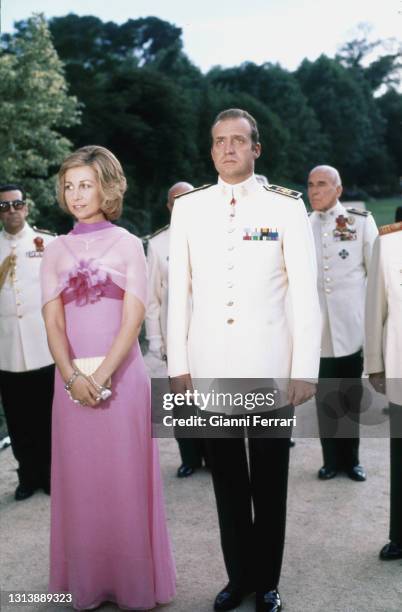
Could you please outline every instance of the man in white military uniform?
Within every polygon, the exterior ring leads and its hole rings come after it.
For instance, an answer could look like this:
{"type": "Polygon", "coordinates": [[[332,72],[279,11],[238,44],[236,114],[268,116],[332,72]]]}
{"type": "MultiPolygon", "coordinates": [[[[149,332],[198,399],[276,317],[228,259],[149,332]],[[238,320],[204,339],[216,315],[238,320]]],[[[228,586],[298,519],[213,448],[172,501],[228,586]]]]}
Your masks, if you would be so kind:
{"type": "Polygon", "coordinates": [[[386,394],[390,403],[390,477],[391,481],[390,528],[389,536],[390,542],[383,547],[379,555],[382,560],[402,559],[402,221],[381,228],[374,247],[368,279],[366,307],[365,366],[365,370],[374,388],[378,391],[386,394]]]}
{"type": "MultiPolygon", "coordinates": [[[[192,389],[192,378],[291,378],[288,390],[288,410],[314,395],[315,385],[304,379],[314,379],[318,373],[320,335],[316,325],[320,315],[316,283],[316,266],[313,239],[306,211],[299,193],[272,185],[268,187],[258,183],[254,175],[254,164],[261,151],[256,121],[245,110],[231,109],[219,114],[212,127],[212,157],[219,176],[218,184],[177,197],[172,217],[170,242],[168,336],[168,366],[173,393],[192,389]],[[293,306],[291,316],[284,307],[289,293],[293,306]],[[188,295],[192,295],[192,311],[187,313],[188,295]]],[[[207,448],[217,504],[223,553],[230,583],[215,597],[215,610],[229,610],[237,607],[247,593],[256,592],[256,609],[260,612],[276,612],[282,608],[278,589],[284,543],[289,452],[289,438],[249,437],[249,472],[244,438],[207,439],[207,448]]]]}
{"type": "Polygon", "coordinates": [[[318,472],[319,479],[327,480],[336,476],[338,470],[344,470],[350,478],[356,481],[364,481],[366,477],[364,469],[359,463],[359,414],[362,389],[360,380],[363,368],[362,352],[364,329],[364,306],[367,276],[373,243],[378,233],[375,222],[369,212],[344,207],[338,200],[343,190],[338,170],[329,166],[318,166],[310,172],[308,179],[308,195],[313,211],[310,217],[316,246],[318,266],[318,287],[322,316],[322,340],[319,383],[316,398],[324,465],[318,472]],[[335,414],[350,415],[347,428],[336,437],[338,424],[335,414]]]}
{"type": "Polygon", "coordinates": [[[14,497],[19,501],[30,497],[36,489],[43,488],[48,494],[50,490],[50,430],[54,372],[53,360],[48,349],[45,328],[41,313],[41,296],[39,274],[41,259],[46,245],[55,237],[30,227],[26,221],[28,210],[23,189],[19,185],[0,185],[0,220],[3,226],[0,237],[0,390],[13,452],[18,463],[19,484],[14,497]]]}
{"type": "MultiPolygon", "coordinates": [[[[168,294],[169,233],[169,224],[151,235],[148,240],[147,256],[148,272],[148,302],[145,320],[146,337],[149,343],[149,353],[157,359],[166,362],[167,358],[167,328],[168,294]]],[[[177,438],[182,462],[177,471],[177,477],[182,478],[191,476],[196,469],[201,467],[204,454],[204,442],[198,438],[177,438]]],[[[192,185],[186,182],[177,182],[169,189],[166,205],[171,215],[174,205],[175,197],[193,189],[192,185]]]]}

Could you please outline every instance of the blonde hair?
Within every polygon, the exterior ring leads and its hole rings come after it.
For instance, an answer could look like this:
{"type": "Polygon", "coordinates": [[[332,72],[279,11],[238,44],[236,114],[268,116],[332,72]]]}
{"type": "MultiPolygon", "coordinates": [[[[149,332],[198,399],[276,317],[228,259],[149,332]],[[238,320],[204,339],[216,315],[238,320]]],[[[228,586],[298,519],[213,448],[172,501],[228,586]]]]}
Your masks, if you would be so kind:
{"type": "Polygon", "coordinates": [[[115,220],[121,217],[124,194],[127,188],[127,182],[121,165],[117,158],[107,149],[101,146],[92,145],[82,147],[71,154],[63,161],[57,176],[57,197],[59,205],[64,211],[69,212],[65,199],[64,192],[64,178],[67,171],[72,168],[83,166],[90,166],[95,171],[103,198],[100,208],[108,220],[115,220]]]}

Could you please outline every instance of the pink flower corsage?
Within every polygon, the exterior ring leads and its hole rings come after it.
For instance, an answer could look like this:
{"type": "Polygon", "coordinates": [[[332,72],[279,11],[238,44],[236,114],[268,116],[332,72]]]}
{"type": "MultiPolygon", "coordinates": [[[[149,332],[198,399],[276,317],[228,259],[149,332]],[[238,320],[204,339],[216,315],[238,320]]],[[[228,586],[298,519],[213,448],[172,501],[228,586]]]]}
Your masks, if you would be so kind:
{"type": "Polygon", "coordinates": [[[108,281],[108,274],[100,269],[92,260],[80,260],[78,264],[67,274],[63,283],[64,290],[70,295],[74,295],[76,305],[81,306],[98,301],[103,296],[104,288],[108,281]]]}

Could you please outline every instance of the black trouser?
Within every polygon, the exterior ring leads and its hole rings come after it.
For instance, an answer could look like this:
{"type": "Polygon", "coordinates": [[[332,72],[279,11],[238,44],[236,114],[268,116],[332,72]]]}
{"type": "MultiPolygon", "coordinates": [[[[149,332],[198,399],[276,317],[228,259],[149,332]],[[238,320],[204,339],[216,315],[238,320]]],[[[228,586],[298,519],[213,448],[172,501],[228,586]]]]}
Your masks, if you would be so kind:
{"type": "Polygon", "coordinates": [[[0,392],[6,418],[8,430],[14,455],[19,464],[18,474],[20,483],[29,487],[50,487],[51,429],[51,414],[54,386],[54,364],[40,369],[17,373],[5,371],[0,371],[0,392]]]}
{"type": "MultiPolygon", "coordinates": [[[[289,457],[289,437],[281,438],[265,438],[260,437],[248,439],[250,470],[248,469],[245,440],[241,438],[210,438],[206,440],[208,458],[211,469],[218,513],[223,554],[229,580],[232,584],[251,590],[266,591],[276,588],[279,582],[283,555],[285,535],[289,457]]],[[[293,407],[289,408],[293,414],[293,407]]]]}
{"type": "Polygon", "coordinates": [[[391,482],[390,489],[390,540],[402,546],[402,405],[390,404],[390,430],[391,434],[390,447],[390,478],[391,482]]]}
{"type": "Polygon", "coordinates": [[[206,464],[207,462],[205,458],[206,453],[204,440],[200,438],[177,438],[182,464],[190,467],[195,468],[201,467],[203,458],[204,459],[206,464]]]}
{"type": "Polygon", "coordinates": [[[363,389],[361,379],[363,368],[363,359],[361,351],[351,355],[340,357],[321,358],[316,399],[317,413],[324,465],[335,469],[348,470],[359,464],[359,415],[363,389]],[[331,379],[336,379],[332,384],[331,379]],[[340,437],[335,437],[336,433],[340,437]]]}
{"type": "MultiPolygon", "coordinates": [[[[186,429],[186,437],[175,435],[179,448],[182,463],[189,467],[196,468],[201,467],[203,458],[207,465],[205,441],[201,438],[199,429],[195,428],[194,431],[194,437],[191,437],[192,428],[188,427],[186,429]]],[[[173,412],[174,418],[185,418],[193,415],[197,415],[197,409],[192,406],[186,405],[184,406],[175,406],[173,412]]]]}

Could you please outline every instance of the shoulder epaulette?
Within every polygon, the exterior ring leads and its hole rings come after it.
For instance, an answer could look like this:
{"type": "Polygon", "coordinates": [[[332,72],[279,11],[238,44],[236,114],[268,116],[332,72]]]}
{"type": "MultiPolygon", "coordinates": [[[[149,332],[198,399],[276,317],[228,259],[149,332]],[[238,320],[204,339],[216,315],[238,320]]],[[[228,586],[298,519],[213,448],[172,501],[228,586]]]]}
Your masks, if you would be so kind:
{"type": "Polygon", "coordinates": [[[150,234],[146,235],[142,237],[141,238],[142,242],[147,241],[153,238],[163,232],[169,228],[169,224],[166,225],[158,229],[154,232],[150,234]]]}
{"type": "Polygon", "coordinates": [[[46,234],[46,235],[57,236],[57,233],[50,231],[51,230],[37,228],[36,226],[33,226],[33,230],[39,233],[46,234]]]}
{"type": "Polygon", "coordinates": [[[175,200],[180,198],[186,195],[191,194],[198,191],[206,189],[212,186],[212,184],[206,184],[201,186],[182,193],[175,196],[175,200]]]}
{"type": "Polygon", "coordinates": [[[380,236],[385,235],[396,232],[402,230],[402,222],[399,222],[395,223],[382,226],[379,229],[379,234],[380,236]]]}
{"type": "Polygon", "coordinates": [[[346,208],[347,212],[350,213],[361,216],[366,217],[370,216],[372,213],[369,211],[361,209],[350,207],[351,208],[346,208]]]}
{"type": "Polygon", "coordinates": [[[264,189],[268,191],[273,192],[296,199],[298,199],[302,196],[301,192],[284,187],[276,185],[271,184],[269,185],[263,185],[264,189]]]}

